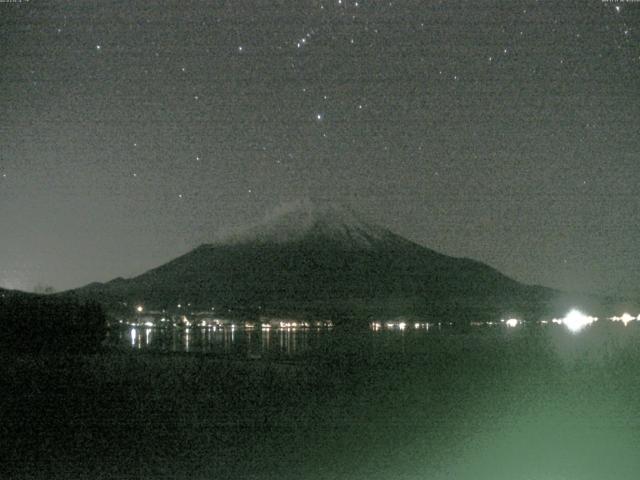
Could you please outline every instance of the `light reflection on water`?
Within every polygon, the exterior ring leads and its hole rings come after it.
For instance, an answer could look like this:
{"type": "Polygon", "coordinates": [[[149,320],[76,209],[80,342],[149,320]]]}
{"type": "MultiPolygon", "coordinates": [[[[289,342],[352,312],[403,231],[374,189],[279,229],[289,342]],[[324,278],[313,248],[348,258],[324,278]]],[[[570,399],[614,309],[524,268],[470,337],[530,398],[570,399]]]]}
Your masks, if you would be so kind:
{"type": "MultiPolygon", "coordinates": [[[[108,343],[121,348],[162,352],[208,353],[258,359],[265,356],[293,356],[313,352],[315,348],[320,354],[340,336],[341,349],[345,344],[359,350],[364,344],[374,351],[386,353],[392,352],[402,354],[423,353],[425,343],[420,339],[428,337],[455,338],[457,334],[454,326],[443,324],[408,325],[404,327],[397,325],[375,324],[369,330],[354,334],[358,339],[354,342],[342,333],[326,327],[296,328],[246,327],[237,325],[215,326],[161,326],[123,325],[110,331],[108,343]]],[[[562,325],[546,324],[528,327],[530,331],[545,334],[546,341],[561,357],[576,358],[584,354],[583,350],[607,352],[619,344],[635,340],[635,329],[614,321],[595,327],[578,329],[566,328],[562,325]],[[598,345],[597,350],[591,343],[598,345]]],[[[473,334],[507,336],[511,334],[526,334],[526,329],[497,324],[489,327],[472,327],[473,334]]]]}
{"type": "Polygon", "coordinates": [[[235,327],[214,328],[208,327],[191,327],[187,328],[169,327],[154,327],[128,326],[110,332],[110,343],[122,347],[128,347],[132,349],[177,352],[210,353],[240,355],[258,358],[268,354],[293,355],[307,351],[310,347],[310,340],[327,334],[328,330],[324,328],[308,329],[247,329],[235,327]]]}

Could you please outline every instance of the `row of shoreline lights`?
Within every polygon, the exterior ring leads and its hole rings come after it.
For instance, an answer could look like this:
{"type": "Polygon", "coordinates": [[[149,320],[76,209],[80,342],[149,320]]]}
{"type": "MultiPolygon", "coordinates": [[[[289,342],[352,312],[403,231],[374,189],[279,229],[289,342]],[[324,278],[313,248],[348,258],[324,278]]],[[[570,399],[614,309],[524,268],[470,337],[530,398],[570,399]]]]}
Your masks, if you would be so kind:
{"type": "MultiPolygon", "coordinates": [[[[552,323],[565,325],[570,331],[577,332],[598,320],[598,318],[586,315],[576,309],[572,309],[564,318],[560,319],[555,318],[551,320],[552,323]]],[[[612,321],[621,321],[625,326],[632,321],[636,320],[640,321],[640,314],[635,317],[626,312],[621,316],[615,316],[608,318],[612,321]]],[[[508,327],[513,328],[517,326],[523,322],[517,318],[501,319],[501,322],[508,327]]],[[[296,323],[288,323],[280,322],[280,328],[294,328],[298,326],[296,323]]],[[[416,323],[414,326],[415,329],[424,328],[428,329],[429,324],[416,323]]],[[[406,327],[406,323],[402,322],[396,325],[403,331],[406,327]]],[[[382,325],[376,322],[372,326],[374,330],[379,330],[382,325]]],[[[136,308],[136,313],[142,313],[144,309],[140,304],[136,308]]],[[[310,326],[303,321],[299,326],[304,327],[310,326]]],[[[394,323],[388,323],[387,327],[393,327],[394,323]]],[[[541,324],[547,324],[549,321],[542,320],[541,324]]],[[[186,321],[186,316],[182,318],[186,321]]]]}
{"type": "MultiPolygon", "coordinates": [[[[555,318],[551,320],[551,323],[565,325],[571,332],[577,332],[597,321],[599,318],[586,315],[576,309],[572,309],[564,318],[560,319],[555,318]]],[[[621,322],[626,326],[632,321],[636,320],[640,321],[640,314],[636,318],[628,313],[625,313],[621,316],[608,317],[610,321],[621,322]]],[[[501,320],[506,326],[512,328],[517,326],[523,322],[520,320],[515,318],[511,318],[506,320],[501,320]]],[[[545,324],[550,323],[544,320],[540,323],[545,324]]]]}

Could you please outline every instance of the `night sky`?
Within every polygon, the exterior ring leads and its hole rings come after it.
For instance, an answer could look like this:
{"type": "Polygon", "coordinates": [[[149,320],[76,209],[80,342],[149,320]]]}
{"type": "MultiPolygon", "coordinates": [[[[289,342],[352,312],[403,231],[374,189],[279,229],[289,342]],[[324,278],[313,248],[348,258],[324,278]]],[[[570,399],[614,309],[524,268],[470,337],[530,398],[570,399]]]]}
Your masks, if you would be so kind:
{"type": "Polygon", "coordinates": [[[333,0],[197,1],[0,1],[0,287],[31,290],[37,285],[51,285],[58,290],[140,273],[212,239],[219,231],[257,221],[278,205],[306,197],[347,203],[370,219],[424,245],[450,255],[470,257],[488,263],[518,280],[571,290],[640,293],[640,47],[640,3],[481,0],[468,2],[333,0]]]}

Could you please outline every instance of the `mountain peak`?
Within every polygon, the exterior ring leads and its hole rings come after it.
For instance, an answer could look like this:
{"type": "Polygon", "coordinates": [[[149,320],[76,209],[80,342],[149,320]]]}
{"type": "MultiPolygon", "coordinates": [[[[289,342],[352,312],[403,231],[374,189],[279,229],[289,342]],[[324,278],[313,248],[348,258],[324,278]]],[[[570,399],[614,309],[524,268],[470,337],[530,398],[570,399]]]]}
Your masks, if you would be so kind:
{"type": "Polygon", "coordinates": [[[390,235],[389,231],[365,221],[349,207],[331,202],[319,202],[308,200],[304,200],[283,205],[277,208],[258,223],[247,228],[238,229],[219,236],[214,243],[219,244],[274,243],[279,244],[310,239],[335,242],[351,248],[369,248],[375,240],[380,240],[390,235]]]}

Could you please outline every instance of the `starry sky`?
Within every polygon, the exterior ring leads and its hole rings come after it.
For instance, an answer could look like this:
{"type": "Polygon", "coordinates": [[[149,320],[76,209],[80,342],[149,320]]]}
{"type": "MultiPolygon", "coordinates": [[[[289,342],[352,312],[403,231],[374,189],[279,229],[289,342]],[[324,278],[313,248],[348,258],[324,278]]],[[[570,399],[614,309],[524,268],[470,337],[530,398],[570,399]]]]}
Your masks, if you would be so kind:
{"type": "Polygon", "coordinates": [[[273,0],[193,1],[1,1],[0,13],[0,287],[28,290],[48,284],[59,290],[144,272],[212,239],[219,231],[257,221],[276,206],[305,197],[345,203],[374,221],[414,241],[450,255],[470,257],[487,263],[518,280],[576,291],[640,294],[640,47],[640,2],[480,0],[474,1],[273,0]]]}

